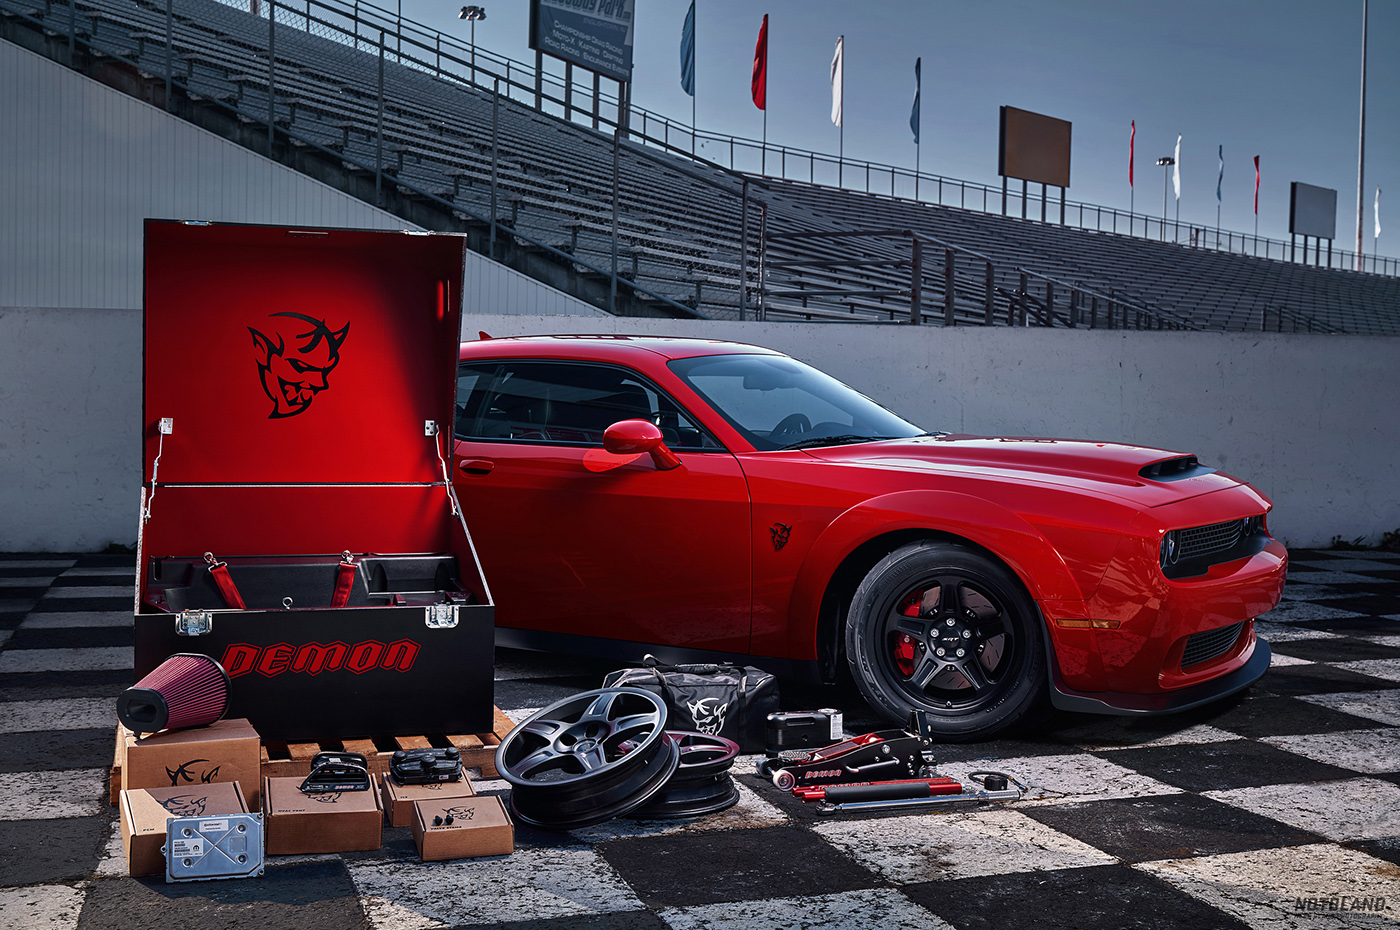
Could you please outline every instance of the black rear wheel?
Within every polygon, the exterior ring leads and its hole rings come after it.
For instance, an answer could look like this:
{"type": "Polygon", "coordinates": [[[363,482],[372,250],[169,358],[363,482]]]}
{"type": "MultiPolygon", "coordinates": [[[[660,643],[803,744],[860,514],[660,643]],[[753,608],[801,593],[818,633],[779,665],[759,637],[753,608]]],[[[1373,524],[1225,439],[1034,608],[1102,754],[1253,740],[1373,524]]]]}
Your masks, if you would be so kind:
{"type": "Polygon", "coordinates": [[[939,541],[921,541],[904,546],[882,559],[867,575],[853,595],[846,626],[846,654],[853,676],[864,697],[875,709],[902,723],[913,710],[925,711],[937,737],[949,742],[985,739],[1019,722],[1039,704],[1045,689],[1045,663],[1038,612],[1019,581],[1006,566],[970,548],[939,541]]]}

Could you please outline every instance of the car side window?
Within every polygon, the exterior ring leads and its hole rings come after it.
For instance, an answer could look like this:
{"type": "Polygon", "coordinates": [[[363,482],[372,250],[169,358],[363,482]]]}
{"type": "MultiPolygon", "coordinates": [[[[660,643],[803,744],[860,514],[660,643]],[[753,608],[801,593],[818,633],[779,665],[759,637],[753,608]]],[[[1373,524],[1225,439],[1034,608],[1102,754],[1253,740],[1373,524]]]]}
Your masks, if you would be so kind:
{"type": "Polygon", "coordinates": [[[670,398],[636,374],[614,366],[559,362],[522,361],[459,365],[455,434],[458,438],[572,444],[600,445],[606,428],[623,419],[646,419],[658,425],[668,446],[682,451],[717,451],[723,448],[670,398]]]}

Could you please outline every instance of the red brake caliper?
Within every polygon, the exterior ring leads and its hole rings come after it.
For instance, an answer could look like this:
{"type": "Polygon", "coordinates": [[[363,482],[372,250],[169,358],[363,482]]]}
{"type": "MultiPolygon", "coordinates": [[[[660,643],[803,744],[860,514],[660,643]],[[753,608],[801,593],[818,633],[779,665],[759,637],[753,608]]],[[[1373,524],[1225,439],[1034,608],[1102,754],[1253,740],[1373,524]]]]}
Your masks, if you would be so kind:
{"type": "MultiPolygon", "coordinates": [[[[917,645],[915,640],[906,633],[900,632],[894,645],[894,659],[901,673],[907,677],[912,675],[914,670],[917,645]]],[[[924,591],[917,591],[911,593],[899,608],[899,612],[905,616],[918,617],[924,591]]]]}

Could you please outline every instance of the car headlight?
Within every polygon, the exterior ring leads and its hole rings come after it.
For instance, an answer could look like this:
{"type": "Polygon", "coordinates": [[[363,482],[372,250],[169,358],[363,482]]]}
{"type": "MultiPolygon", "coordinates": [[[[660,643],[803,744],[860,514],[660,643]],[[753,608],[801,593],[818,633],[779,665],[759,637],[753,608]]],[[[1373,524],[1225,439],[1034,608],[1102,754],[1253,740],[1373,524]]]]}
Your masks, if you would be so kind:
{"type": "Polygon", "coordinates": [[[1160,556],[1161,564],[1164,569],[1177,563],[1179,556],[1179,543],[1178,532],[1174,530],[1164,534],[1161,545],[1160,556]]]}

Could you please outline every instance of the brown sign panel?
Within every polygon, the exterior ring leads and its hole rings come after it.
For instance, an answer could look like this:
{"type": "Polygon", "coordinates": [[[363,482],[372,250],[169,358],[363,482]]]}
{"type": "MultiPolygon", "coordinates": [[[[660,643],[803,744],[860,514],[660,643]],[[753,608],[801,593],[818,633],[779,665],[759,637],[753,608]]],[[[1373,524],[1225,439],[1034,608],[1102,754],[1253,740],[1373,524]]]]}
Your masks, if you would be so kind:
{"type": "Polygon", "coordinates": [[[1003,105],[1000,111],[999,172],[1001,176],[1021,179],[1064,188],[1070,186],[1071,122],[1003,105]]]}

